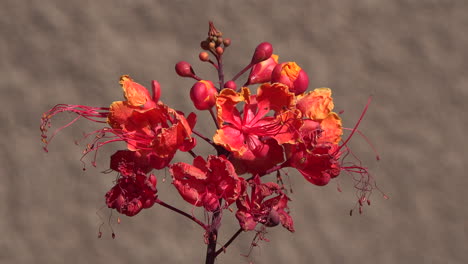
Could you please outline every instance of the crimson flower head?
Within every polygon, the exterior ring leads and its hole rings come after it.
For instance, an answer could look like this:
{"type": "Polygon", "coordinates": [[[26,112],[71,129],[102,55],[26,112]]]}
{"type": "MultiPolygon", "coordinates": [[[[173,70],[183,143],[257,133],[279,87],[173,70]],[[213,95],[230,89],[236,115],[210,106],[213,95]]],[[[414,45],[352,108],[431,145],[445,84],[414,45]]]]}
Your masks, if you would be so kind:
{"type": "Polygon", "coordinates": [[[71,105],[61,104],[57,105],[43,115],[41,124],[42,140],[46,145],[45,149],[55,135],[62,129],[71,125],[81,117],[99,123],[107,123],[110,127],[105,127],[90,133],[85,136],[95,135],[94,141],[88,145],[84,152],[86,154],[92,151],[96,151],[105,144],[118,141],[126,141],[128,150],[135,151],[137,155],[146,157],[152,168],[159,169],[164,168],[172,159],[177,150],[188,151],[196,145],[196,141],[191,135],[196,119],[196,115],[191,113],[186,119],[182,113],[168,107],[158,100],[160,95],[160,88],[158,83],[153,80],[152,87],[154,93],[152,97],[148,90],[143,86],[135,82],[127,75],[123,75],[120,79],[120,83],[124,92],[125,101],[117,101],[112,103],[110,107],[92,107],[80,105],[71,105]],[[58,129],[50,137],[48,133],[52,117],[63,112],[71,112],[79,116],[66,125],[58,129]]]}
{"type": "Polygon", "coordinates": [[[133,216],[139,213],[143,209],[152,207],[156,200],[157,196],[157,191],[156,187],[157,181],[156,177],[152,173],[147,177],[145,174],[137,173],[133,175],[120,177],[117,181],[116,185],[106,194],[106,203],[109,208],[115,209],[120,213],[129,216],[133,216]]]}
{"type": "Polygon", "coordinates": [[[146,88],[136,83],[128,76],[124,75],[121,79],[122,87],[127,100],[113,102],[110,107],[107,123],[112,127],[115,134],[127,143],[127,148],[132,151],[136,151],[139,155],[147,157],[154,168],[159,169],[163,168],[169,164],[177,150],[187,151],[193,148],[196,143],[195,139],[191,137],[191,130],[194,126],[196,121],[196,116],[192,113],[186,119],[183,114],[172,109],[161,102],[156,102],[152,100],[146,88]]]}
{"type": "Polygon", "coordinates": [[[196,206],[203,206],[206,210],[212,212],[220,209],[219,199],[224,199],[226,207],[238,198],[241,193],[241,186],[243,179],[238,177],[232,164],[225,157],[210,155],[206,162],[201,156],[197,156],[193,161],[193,165],[181,162],[170,165],[170,172],[173,178],[173,183],[176,188],[184,200],[196,206]]]}
{"type": "MultiPolygon", "coordinates": [[[[287,229],[292,232],[294,232],[293,220],[289,214],[289,210],[287,206],[289,199],[281,190],[278,184],[271,182],[265,183],[261,183],[260,178],[257,174],[250,183],[251,189],[250,197],[245,190],[242,195],[236,202],[238,209],[235,215],[244,231],[254,230],[257,224],[260,223],[270,227],[278,225],[280,223],[287,229]]],[[[243,188],[246,189],[246,185],[244,181],[243,188]]]]}
{"type": "Polygon", "coordinates": [[[326,185],[332,178],[337,177],[340,173],[340,168],[339,161],[341,155],[338,144],[340,142],[342,133],[342,126],[340,117],[336,113],[332,112],[334,106],[331,96],[331,90],[327,88],[320,88],[298,97],[297,107],[301,112],[304,118],[303,125],[299,130],[299,140],[294,144],[288,146],[289,165],[295,168],[310,182],[319,186],[326,185]]]}
{"type": "Polygon", "coordinates": [[[233,154],[235,158],[241,161],[248,172],[255,173],[265,172],[264,171],[283,161],[283,148],[279,145],[294,139],[294,126],[298,128],[302,122],[294,117],[294,113],[291,109],[294,107],[295,99],[294,94],[290,93],[287,86],[279,83],[272,84],[266,83],[258,88],[257,95],[251,95],[249,90],[246,86],[238,93],[230,89],[223,89],[217,98],[218,122],[220,127],[217,131],[213,138],[215,143],[222,146],[233,154]],[[238,103],[244,103],[242,115],[237,108],[238,103]]]}

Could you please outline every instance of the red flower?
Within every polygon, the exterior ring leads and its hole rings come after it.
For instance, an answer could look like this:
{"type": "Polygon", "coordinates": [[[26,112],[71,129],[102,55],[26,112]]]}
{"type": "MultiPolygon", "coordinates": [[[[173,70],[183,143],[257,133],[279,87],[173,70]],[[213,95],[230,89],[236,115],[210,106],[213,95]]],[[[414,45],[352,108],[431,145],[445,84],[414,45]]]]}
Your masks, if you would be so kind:
{"type": "Polygon", "coordinates": [[[170,165],[170,172],[173,177],[173,183],[185,201],[196,206],[203,206],[208,211],[212,212],[218,210],[220,206],[219,199],[224,199],[227,206],[235,201],[239,197],[241,190],[241,183],[243,179],[238,177],[232,164],[227,159],[222,156],[216,156],[210,155],[206,162],[200,155],[193,160],[193,165],[191,165],[181,162],[170,165]]]}
{"type": "Polygon", "coordinates": [[[287,204],[289,198],[284,194],[276,183],[261,183],[259,175],[256,175],[250,184],[251,186],[251,193],[250,198],[245,190],[246,186],[245,181],[243,185],[243,194],[236,202],[238,209],[236,216],[243,230],[247,231],[255,229],[257,223],[260,223],[270,227],[278,225],[280,223],[287,229],[292,232],[294,232],[293,220],[289,214],[287,204]],[[264,199],[273,195],[278,195],[266,200],[264,199]]]}
{"type": "Polygon", "coordinates": [[[136,152],[136,155],[147,157],[152,167],[156,169],[160,169],[168,165],[177,150],[188,151],[196,145],[196,140],[190,136],[196,121],[196,115],[191,113],[186,119],[182,113],[168,107],[158,100],[160,93],[159,85],[154,80],[152,85],[154,94],[152,98],[147,89],[134,81],[128,75],[123,75],[120,81],[126,100],[113,102],[109,108],[101,107],[91,107],[79,105],[69,105],[61,104],[54,107],[43,115],[41,124],[42,140],[47,146],[56,133],[62,129],[69,126],[82,117],[98,123],[108,123],[110,127],[102,128],[84,136],[96,135],[94,141],[89,144],[84,152],[86,154],[92,151],[96,151],[105,144],[118,141],[125,141],[129,150],[136,152]],[[49,138],[47,134],[51,124],[51,118],[60,112],[72,112],[79,116],[66,125],[58,129],[49,138]]]}
{"type": "Polygon", "coordinates": [[[266,83],[259,87],[257,95],[250,95],[250,90],[245,87],[238,93],[230,89],[223,89],[217,99],[218,121],[220,126],[213,138],[214,142],[222,146],[234,154],[235,158],[241,160],[247,168],[248,171],[253,173],[262,172],[278,163],[283,161],[283,149],[278,145],[289,141],[294,137],[295,129],[292,127],[299,127],[301,121],[295,118],[292,109],[294,106],[294,95],[288,91],[288,87],[278,83],[272,84],[266,83]],[[236,107],[239,102],[244,102],[243,117],[236,107]],[[271,111],[273,112],[273,116],[267,116],[271,111]]]}
{"type": "Polygon", "coordinates": [[[109,208],[115,209],[120,213],[129,216],[133,216],[139,213],[144,208],[150,208],[155,203],[157,196],[157,191],[156,187],[157,181],[156,177],[152,174],[148,177],[144,174],[139,173],[128,177],[121,177],[117,180],[117,184],[105,195],[106,199],[106,203],[109,208]]]}
{"type": "Polygon", "coordinates": [[[111,156],[110,168],[115,171],[119,172],[122,176],[131,176],[140,173],[145,174],[151,171],[152,169],[149,163],[149,159],[144,156],[139,156],[136,152],[127,150],[119,150],[111,156]]]}
{"type": "Polygon", "coordinates": [[[183,114],[172,109],[160,102],[154,102],[149,97],[146,88],[133,82],[128,76],[123,76],[121,81],[127,101],[119,101],[112,103],[108,117],[108,123],[121,138],[127,142],[128,149],[139,153],[139,155],[149,155],[153,168],[160,169],[168,165],[177,150],[187,151],[193,148],[196,143],[195,139],[191,137],[191,130],[194,126],[196,121],[196,116],[192,112],[186,120],[183,114]]]}
{"type": "Polygon", "coordinates": [[[341,169],[339,162],[341,154],[338,144],[341,140],[342,130],[341,120],[336,113],[331,112],[334,106],[331,96],[331,90],[327,88],[321,88],[307,94],[298,96],[297,108],[301,111],[304,117],[303,125],[299,130],[299,138],[295,145],[288,145],[287,152],[289,157],[288,165],[297,169],[306,179],[312,183],[320,186],[325,185],[333,178],[339,176],[341,169]]]}

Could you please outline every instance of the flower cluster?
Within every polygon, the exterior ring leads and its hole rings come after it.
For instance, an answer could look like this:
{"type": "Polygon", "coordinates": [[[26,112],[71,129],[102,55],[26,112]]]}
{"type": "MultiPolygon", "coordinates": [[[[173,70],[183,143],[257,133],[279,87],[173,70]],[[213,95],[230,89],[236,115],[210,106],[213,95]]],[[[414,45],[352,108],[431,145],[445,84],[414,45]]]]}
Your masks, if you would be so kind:
{"type": "MultiPolygon", "coordinates": [[[[110,168],[118,174],[114,187],[104,196],[108,207],[128,216],[133,216],[157,203],[194,220],[205,228],[208,246],[215,250],[217,229],[222,216],[222,210],[236,208],[235,215],[242,231],[255,230],[259,224],[263,228],[281,225],[290,231],[294,231],[293,221],[288,209],[289,195],[280,178],[286,168],[296,169],[309,182],[318,186],[326,185],[342,171],[358,174],[356,186],[360,213],[363,201],[368,201],[375,184],[367,169],[357,164],[345,162],[343,158],[351,152],[346,144],[357,129],[357,125],[352,129],[349,137],[343,142],[343,129],[341,117],[333,111],[334,105],[331,89],[322,87],[308,92],[309,80],[308,74],[294,62],[279,62],[279,56],[274,54],[272,45],[267,42],[261,43],[255,50],[250,63],[229,81],[224,81],[222,56],[232,41],[221,34],[210,21],[208,36],[201,44],[200,61],[210,63],[218,72],[219,80],[213,81],[199,78],[189,63],[182,61],[176,64],[176,73],[180,76],[194,79],[195,83],[190,90],[190,97],[195,108],[202,111],[207,110],[212,115],[216,131],[211,135],[203,135],[195,130],[197,116],[193,112],[187,115],[171,108],[159,100],[161,95],[161,88],[158,82],[152,80],[151,87],[152,93],[127,75],[120,76],[120,84],[126,100],[113,102],[109,107],[92,107],[80,105],[57,105],[42,116],[41,132],[45,148],[56,133],[81,118],[104,124],[105,126],[86,135],[95,137],[84,150],[84,156],[111,142],[125,142],[126,148],[111,155],[110,168]],[[175,188],[185,201],[196,207],[202,207],[213,218],[205,223],[161,201],[157,195],[157,180],[153,170],[169,169],[175,188]],[[63,112],[77,113],[76,118],[50,135],[51,117],[63,112]],[[196,137],[212,145],[216,153],[205,158],[195,153],[196,137]],[[188,152],[193,158],[192,164],[172,161],[177,151],[188,152]],[[238,87],[238,78],[249,70],[247,81],[238,87]],[[276,180],[270,181],[265,176],[276,172],[276,180]]],[[[211,257],[215,257],[221,252],[210,250],[211,257]]]]}

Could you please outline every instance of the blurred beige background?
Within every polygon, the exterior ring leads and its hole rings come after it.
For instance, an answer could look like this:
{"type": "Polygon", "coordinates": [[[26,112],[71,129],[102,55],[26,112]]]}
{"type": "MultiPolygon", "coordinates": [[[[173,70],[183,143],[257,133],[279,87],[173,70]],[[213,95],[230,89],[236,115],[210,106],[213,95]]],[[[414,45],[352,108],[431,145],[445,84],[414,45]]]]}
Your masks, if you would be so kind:
{"type": "MultiPolygon", "coordinates": [[[[110,212],[104,206],[104,195],[112,185],[115,174],[102,174],[108,167],[109,155],[122,145],[104,148],[98,158],[98,167],[82,172],[80,160],[82,147],[73,143],[83,132],[99,127],[81,121],[56,137],[47,155],[41,150],[39,125],[41,114],[58,103],[106,106],[122,97],[118,81],[120,74],[129,74],[139,82],[148,85],[153,78],[162,84],[162,99],[173,107],[187,112],[191,110],[188,93],[193,81],[176,77],[173,65],[180,60],[190,61],[200,76],[211,78],[216,76],[209,66],[198,61],[199,43],[206,35],[208,20],[214,20],[219,29],[234,42],[225,56],[227,77],[232,76],[248,62],[255,46],[262,41],[270,41],[282,61],[296,60],[311,76],[311,88],[327,86],[333,89],[337,110],[344,110],[343,118],[346,126],[353,127],[370,94],[374,99],[361,127],[379,151],[383,160],[376,162],[369,146],[357,135],[352,141],[352,148],[369,166],[379,185],[392,199],[385,200],[375,192],[372,206],[366,207],[363,215],[348,216],[355,200],[352,182],[345,173],[339,177],[343,193],[336,192],[336,180],[325,187],[312,186],[291,169],[290,176],[294,191],[291,207],[297,232],[292,234],[281,228],[270,229],[267,236],[272,242],[264,242],[245,259],[253,233],[244,234],[219,258],[218,263],[412,263],[468,263],[468,212],[466,202],[468,182],[465,169],[467,141],[463,137],[468,127],[466,102],[468,98],[468,2],[443,0],[371,1],[318,0],[302,1],[143,1],[138,0],[62,1],[57,0],[29,1],[3,0],[0,11],[0,86],[2,97],[0,153],[0,263],[203,263],[205,255],[202,232],[196,225],[157,205],[132,218],[123,217],[120,225],[116,224],[116,214],[111,218],[117,238],[112,240],[107,222],[110,212]],[[97,238],[100,221],[98,214],[104,219],[103,238],[97,238]]],[[[184,204],[168,180],[161,182],[167,172],[158,172],[160,197],[176,205],[184,204]]],[[[226,222],[222,225],[220,242],[225,241],[238,227],[233,215],[225,211],[226,222]]],[[[206,113],[200,113],[198,129],[206,133],[214,129],[206,113]]],[[[64,124],[72,116],[62,115],[55,119],[54,125],[64,124]]],[[[189,156],[183,153],[176,160],[188,160],[189,156]]],[[[211,153],[209,148],[198,153],[211,153]]]]}

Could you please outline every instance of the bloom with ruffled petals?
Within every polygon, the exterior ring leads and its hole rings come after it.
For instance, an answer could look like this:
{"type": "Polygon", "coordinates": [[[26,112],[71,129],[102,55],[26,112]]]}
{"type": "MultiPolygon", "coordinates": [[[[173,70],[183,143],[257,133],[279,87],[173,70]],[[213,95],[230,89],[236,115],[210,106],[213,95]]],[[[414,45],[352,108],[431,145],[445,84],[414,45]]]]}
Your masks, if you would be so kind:
{"type": "Polygon", "coordinates": [[[139,213],[143,209],[152,207],[156,200],[157,196],[157,188],[156,190],[157,181],[156,177],[151,173],[148,178],[145,174],[138,173],[132,176],[126,177],[121,177],[117,180],[117,184],[106,194],[106,203],[109,208],[115,209],[120,213],[129,216],[133,216],[139,213]]]}
{"type": "Polygon", "coordinates": [[[128,76],[124,76],[121,81],[127,101],[117,101],[111,104],[107,122],[116,132],[120,138],[126,142],[128,149],[139,153],[139,155],[148,155],[154,168],[160,169],[168,165],[178,149],[185,151],[192,149],[196,143],[195,139],[191,137],[191,130],[194,126],[196,121],[196,116],[192,112],[186,119],[183,114],[172,109],[160,102],[153,101],[147,92],[146,88],[133,82],[128,76]]]}
{"type": "MultiPolygon", "coordinates": [[[[238,209],[236,216],[243,231],[254,230],[257,224],[260,223],[270,227],[278,225],[280,223],[287,229],[292,232],[294,232],[293,220],[289,214],[287,203],[289,199],[281,190],[278,184],[272,182],[266,183],[261,183],[259,175],[256,175],[250,184],[251,186],[251,192],[250,197],[245,190],[242,195],[236,202],[238,209]],[[265,199],[273,195],[277,195],[266,200],[265,199]]],[[[247,184],[243,183],[243,189],[247,189],[247,184]]]]}
{"type": "Polygon", "coordinates": [[[289,159],[286,164],[297,169],[307,180],[316,185],[320,186],[325,185],[333,178],[338,176],[341,170],[339,160],[341,155],[338,144],[340,142],[342,134],[342,126],[340,117],[336,113],[332,112],[333,108],[333,101],[331,97],[331,90],[327,88],[321,88],[307,94],[298,96],[298,100],[297,107],[303,115],[303,125],[299,130],[299,134],[298,141],[294,144],[288,146],[287,151],[289,159]]]}
{"type": "Polygon", "coordinates": [[[59,104],[44,114],[41,122],[42,140],[46,145],[45,149],[55,134],[62,129],[71,125],[79,119],[84,118],[99,123],[107,123],[110,127],[105,127],[85,135],[85,138],[94,135],[94,140],[88,144],[84,151],[84,155],[97,150],[104,145],[112,142],[123,141],[127,143],[127,148],[140,156],[147,156],[153,168],[160,169],[168,165],[177,150],[188,151],[196,145],[196,140],[190,136],[196,121],[196,115],[191,113],[186,119],[182,113],[170,108],[159,101],[160,91],[159,84],[153,80],[153,98],[145,87],[135,82],[128,75],[124,75],[119,79],[126,100],[113,102],[110,107],[93,107],[78,105],[59,104]],[[69,112],[79,115],[66,125],[58,129],[50,137],[47,133],[51,125],[51,118],[61,112],[69,112]]]}
{"type": "Polygon", "coordinates": [[[245,161],[249,164],[249,172],[260,172],[260,168],[265,169],[269,168],[283,160],[282,148],[278,146],[294,138],[295,127],[300,127],[301,121],[293,117],[286,119],[293,111],[295,100],[294,95],[288,91],[288,87],[282,84],[276,83],[274,84],[266,83],[259,87],[257,95],[251,95],[249,89],[245,87],[238,93],[230,89],[223,89],[217,98],[218,118],[220,129],[218,129],[213,139],[215,143],[222,146],[234,154],[235,158],[245,161]],[[244,103],[243,112],[243,116],[236,107],[238,103],[244,103]],[[271,110],[274,116],[268,116],[271,110]]]}
{"type": "Polygon", "coordinates": [[[235,201],[241,193],[241,185],[243,179],[238,177],[232,164],[227,159],[222,156],[216,156],[210,155],[206,162],[200,155],[193,160],[193,165],[181,162],[170,165],[170,172],[173,178],[173,183],[185,201],[196,206],[202,206],[208,211],[212,212],[218,210],[220,206],[219,199],[224,199],[227,206],[235,201]]]}

